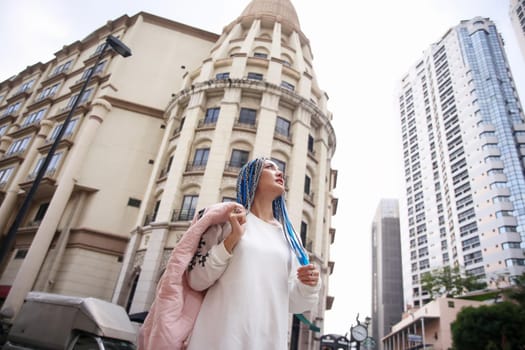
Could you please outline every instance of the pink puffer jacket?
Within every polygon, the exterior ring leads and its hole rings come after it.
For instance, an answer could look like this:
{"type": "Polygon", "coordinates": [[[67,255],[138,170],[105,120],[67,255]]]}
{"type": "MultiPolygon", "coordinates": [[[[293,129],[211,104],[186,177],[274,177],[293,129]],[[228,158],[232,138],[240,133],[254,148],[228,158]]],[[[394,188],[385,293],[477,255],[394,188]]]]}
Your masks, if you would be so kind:
{"type": "Polygon", "coordinates": [[[196,215],[190,226],[172,252],[164,273],[157,287],[156,296],[139,334],[138,350],[178,350],[184,348],[184,343],[191,333],[205,293],[196,291],[189,287],[185,272],[191,260],[197,249],[201,237],[208,229],[212,230],[214,225],[226,223],[232,208],[236,203],[229,202],[216,204],[207,208],[200,219],[196,215]]]}

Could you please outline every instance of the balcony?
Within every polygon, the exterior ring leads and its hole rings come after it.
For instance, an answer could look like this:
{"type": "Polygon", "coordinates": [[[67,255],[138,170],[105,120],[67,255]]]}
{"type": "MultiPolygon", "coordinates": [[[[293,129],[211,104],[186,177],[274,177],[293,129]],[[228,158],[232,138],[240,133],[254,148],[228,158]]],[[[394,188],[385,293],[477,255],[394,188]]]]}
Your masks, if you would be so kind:
{"type": "MultiPolygon", "coordinates": [[[[64,147],[68,149],[70,149],[73,144],[74,144],[73,139],[73,132],[66,132],[62,137],[58,145],[58,148],[64,147]]],[[[44,144],[38,148],[39,152],[44,153],[45,153],[50,149],[56,138],[50,138],[45,140],[44,144]]]]}
{"type": "Polygon", "coordinates": [[[16,93],[12,95],[6,100],[8,104],[11,104],[12,102],[17,100],[20,99],[29,97],[31,93],[31,88],[27,88],[27,89],[20,90],[16,92],[16,93]]]}
{"type": "Polygon", "coordinates": [[[197,126],[197,129],[213,129],[216,127],[217,121],[207,121],[204,119],[200,119],[197,126]]]}
{"type": "MultiPolygon", "coordinates": [[[[37,194],[36,192],[35,198],[51,197],[56,189],[56,185],[57,169],[55,168],[51,168],[46,171],[38,187],[37,194]]],[[[19,184],[19,187],[26,192],[29,191],[32,186],[37,174],[36,172],[32,172],[26,177],[25,181],[19,184]]]]}
{"type": "Polygon", "coordinates": [[[236,177],[237,175],[244,164],[243,164],[239,162],[227,162],[224,170],[225,172],[235,174],[236,177]]]}
{"type": "Polygon", "coordinates": [[[21,161],[24,159],[24,155],[26,151],[26,149],[25,149],[17,151],[3,154],[0,158],[0,166],[6,163],[9,163],[15,161],[21,161]]]}
{"type": "Polygon", "coordinates": [[[305,200],[309,203],[313,205],[314,205],[314,192],[309,192],[311,193],[304,193],[304,200],[305,200]]]}
{"type": "Polygon", "coordinates": [[[29,107],[32,109],[36,109],[47,104],[51,104],[53,101],[56,94],[56,93],[57,92],[45,95],[39,95],[29,107]]]}
{"type": "Polygon", "coordinates": [[[202,164],[191,163],[187,163],[185,171],[188,172],[204,172],[206,167],[206,163],[202,164]]]}
{"type": "Polygon", "coordinates": [[[195,214],[195,209],[175,209],[173,212],[171,221],[175,222],[180,221],[191,221],[193,218],[195,214]]]}

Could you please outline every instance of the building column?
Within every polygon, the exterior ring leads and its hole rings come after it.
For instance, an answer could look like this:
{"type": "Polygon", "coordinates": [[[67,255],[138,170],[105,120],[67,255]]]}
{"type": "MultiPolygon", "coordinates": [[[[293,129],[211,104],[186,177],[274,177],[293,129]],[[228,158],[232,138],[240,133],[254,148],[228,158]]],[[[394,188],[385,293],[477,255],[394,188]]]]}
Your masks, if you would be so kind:
{"type": "Polygon", "coordinates": [[[293,146],[292,153],[290,158],[293,159],[293,164],[290,164],[290,170],[287,177],[294,180],[289,182],[288,202],[294,205],[287,205],[288,211],[296,229],[300,227],[301,222],[304,198],[304,185],[305,181],[304,176],[298,178],[296,174],[304,174],[307,162],[307,153],[308,137],[310,129],[310,116],[309,112],[299,105],[295,111],[292,123],[292,138],[293,146]]]}
{"type": "Polygon", "coordinates": [[[76,180],[78,170],[82,165],[89,148],[98,128],[111,108],[111,106],[107,101],[100,99],[95,99],[92,104],[92,108],[80,134],[75,141],[75,144],[71,151],[68,162],[64,166],[57,188],[51,200],[46,213],[37,231],[26,256],[16,276],[13,284],[1,311],[12,312],[15,317],[22,304],[27,293],[31,291],[39,273],[40,269],[43,264],[59,223],[73,191],[76,180]]]}
{"type": "MultiPolygon", "coordinates": [[[[148,237],[148,241],[140,274],[132,304],[130,309],[130,313],[141,312],[149,309],[154,299],[160,271],[159,270],[162,260],[166,242],[169,231],[167,225],[171,220],[171,215],[176,203],[184,194],[178,193],[179,185],[182,181],[185,172],[180,169],[185,169],[190,156],[196,128],[198,124],[199,119],[202,115],[202,107],[204,103],[204,92],[198,92],[190,96],[190,101],[186,110],[186,116],[184,124],[180,134],[179,139],[170,170],[167,176],[166,182],[170,186],[166,186],[162,195],[155,222],[151,224],[152,228],[151,232],[143,235],[148,237]]],[[[145,201],[150,202],[155,201],[154,194],[151,192],[148,197],[145,197],[145,201]]],[[[151,203],[144,203],[147,206],[151,203]]]]}
{"type": "MultiPolygon", "coordinates": [[[[38,148],[44,144],[53,123],[48,120],[42,120],[40,123],[41,126],[34,141],[26,154],[25,159],[20,165],[13,178],[11,181],[4,198],[0,207],[0,232],[3,232],[8,221],[15,209],[17,199],[19,190],[19,183],[23,182],[29,171],[29,167],[33,165],[36,157],[39,152],[38,148]]],[[[1,140],[5,140],[3,136],[1,140]]]]}
{"type": "Polygon", "coordinates": [[[268,154],[271,150],[273,142],[277,115],[279,108],[279,103],[280,97],[270,92],[264,92],[262,96],[261,105],[257,122],[257,131],[253,149],[253,154],[252,158],[263,156],[269,157],[272,154],[268,154]]]}
{"type": "Polygon", "coordinates": [[[202,208],[208,205],[221,201],[220,195],[223,178],[220,176],[216,176],[218,168],[222,171],[229,160],[231,146],[229,142],[224,142],[231,139],[234,124],[239,114],[239,108],[242,92],[242,88],[225,88],[224,97],[221,102],[219,115],[210,148],[210,152],[205,172],[201,182],[200,192],[198,202],[198,208],[202,208]]]}

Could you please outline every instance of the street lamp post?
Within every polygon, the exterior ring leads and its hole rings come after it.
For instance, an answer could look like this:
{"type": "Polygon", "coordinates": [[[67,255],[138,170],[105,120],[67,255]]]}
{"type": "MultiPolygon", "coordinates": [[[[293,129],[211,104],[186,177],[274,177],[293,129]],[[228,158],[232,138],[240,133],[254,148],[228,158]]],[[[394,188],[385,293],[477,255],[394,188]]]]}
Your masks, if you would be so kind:
{"type": "Polygon", "coordinates": [[[38,171],[30,189],[27,194],[7,234],[0,245],[0,266],[3,263],[10,249],[20,225],[25,216],[28,209],[41,181],[44,176],[63,135],[64,134],[85,91],[91,78],[104,55],[107,49],[110,48],[114,50],[123,57],[127,57],[131,56],[131,50],[116,37],[109,35],[106,40],[102,49],[99,54],[95,63],[91,70],[88,74],[83,85],[68,114],[54,141],[38,171]]]}

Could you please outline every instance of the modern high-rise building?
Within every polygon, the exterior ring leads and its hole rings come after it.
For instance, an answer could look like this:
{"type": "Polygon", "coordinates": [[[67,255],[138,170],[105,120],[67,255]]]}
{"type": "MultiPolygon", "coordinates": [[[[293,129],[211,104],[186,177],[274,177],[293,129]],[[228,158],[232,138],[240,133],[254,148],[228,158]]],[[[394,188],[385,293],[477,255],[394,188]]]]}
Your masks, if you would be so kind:
{"type": "Polygon", "coordinates": [[[510,0],[510,15],[511,21],[515,30],[518,43],[522,53],[524,60],[525,58],[525,0],[510,0]]]}
{"type": "Polygon", "coordinates": [[[372,294],[372,336],[376,342],[376,349],[383,349],[382,338],[390,332],[391,326],[400,321],[404,309],[402,265],[399,207],[397,199],[382,199],[379,204],[372,225],[372,294]]]}
{"type": "MultiPolygon", "coordinates": [[[[132,312],[147,310],[153,300],[157,282],[171,253],[196,211],[213,203],[235,199],[236,174],[245,161],[258,156],[271,157],[285,171],[289,214],[309,253],[311,261],[321,268],[323,288],[318,306],[304,315],[322,329],[325,310],[330,308],[333,298],[328,295],[328,279],[334,265],[330,260],[330,246],[336,234],[330,219],[337,211],[337,200],[332,193],[337,181],[337,171],[330,166],[337,142],[327,106],[328,95],[318,86],[309,41],[301,30],[297,14],[290,0],[252,0],[240,15],[218,35],[142,12],[130,17],[125,15],[104,25],[85,38],[61,48],[50,62],[33,64],[9,80],[0,83],[0,230],[3,239],[42,161],[75,100],[80,97],[80,105],[67,129],[9,252],[2,264],[0,291],[5,299],[2,310],[17,310],[28,290],[97,297],[118,302],[132,312]],[[109,50],[97,66],[93,67],[108,34],[117,37],[132,49],[133,55],[124,59],[109,50]],[[79,91],[91,69],[96,71],[85,93],[79,97],[79,91]]],[[[314,347],[314,328],[295,320],[292,339],[300,350],[314,347]]]]}
{"type": "Polygon", "coordinates": [[[406,204],[408,220],[408,256],[403,257],[410,263],[404,277],[408,279],[409,290],[404,289],[410,303],[417,307],[429,301],[429,295],[422,291],[420,282],[422,274],[444,266],[460,266],[467,274],[479,277],[490,285],[493,280],[520,275],[525,271],[525,183],[524,172],[525,150],[525,126],[523,112],[504,50],[502,39],[495,26],[489,19],[477,17],[463,22],[452,28],[438,41],[431,46],[401,80],[399,96],[406,189],[406,204]]]}

